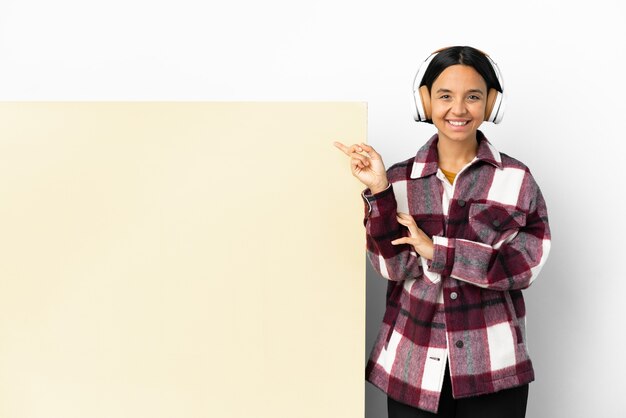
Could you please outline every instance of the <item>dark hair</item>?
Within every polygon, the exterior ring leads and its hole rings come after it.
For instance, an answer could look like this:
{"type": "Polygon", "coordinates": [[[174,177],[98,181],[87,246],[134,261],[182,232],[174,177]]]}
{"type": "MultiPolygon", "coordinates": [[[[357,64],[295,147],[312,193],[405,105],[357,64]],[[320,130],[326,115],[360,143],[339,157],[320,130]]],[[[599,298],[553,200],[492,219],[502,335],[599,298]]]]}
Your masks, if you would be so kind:
{"type": "Polygon", "coordinates": [[[443,71],[450,66],[459,64],[473,67],[483,78],[486,82],[487,90],[493,88],[502,93],[502,89],[494,69],[489,60],[484,53],[470,46],[453,46],[441,50],[432,60],[426,70],[422,79],[420,86],[426,85],[430,93],[434,81],[443,71]]]}

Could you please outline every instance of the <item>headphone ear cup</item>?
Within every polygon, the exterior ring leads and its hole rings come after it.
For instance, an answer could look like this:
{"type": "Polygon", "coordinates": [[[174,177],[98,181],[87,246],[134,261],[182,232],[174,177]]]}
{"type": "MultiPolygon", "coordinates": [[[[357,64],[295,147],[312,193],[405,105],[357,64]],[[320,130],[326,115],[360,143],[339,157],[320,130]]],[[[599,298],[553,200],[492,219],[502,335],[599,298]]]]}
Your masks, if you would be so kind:
{"type": "Polygon", "coordinates": [[[415,121],[419,122],[423,122],[426,120],[426,116],[424,108],[424,103],[421,97],[421,91],[422,90],[418,89],[413,91],[414,117],[415,121]]]}
{"type": "Polygon", "coordinates": [[[498,97],[494,106],[494,111],[493,109],[494,114],[492,114],[493,123],[496,124],[500,123],[502,121],[506,107],[506,97],[504,93],[499,92],[498,97]]]}
{"type": "Polygon", "coordinates": [[[412,99],[412,103],[413,115],[415,121],[418,122],[422,121],[423,113],[423,109],[421,109],[422,104],[419,95],[417,91],[413,91],[412,99]]]}
{"type": "Polygon", "coordinates": [[[424,112],[424,120],[432,120],[431,109],[430,93],[427,86],[424,85],[419,88],[419,94],[422,105],[424,112]]]}
{"type": "Polygon", "coordinates": [[[426,71],[434,57],[438,54],[440,50],[437,50],[430,55],[419,67],[413,82],[413,102],[415,106],[414,119],[418,122],[425,122],[431,118],[430,94],[426,86],[420,86],[421,82],[426,71]]]}
{"type": "Polygon", "coordinates": [[[484,120],[489,122],[498,123],[502,120],[504,111],[504,98],[502,93],[493,88],[491,88],[488,94],[487,100],[486,109],[484,120]]]}
{"type": "Polygon", "coordinates": [[[489,94],[492,94],[492,90],[495,96],[492,102],[491,107],[488,107],[489,111],[486,113],[485,120],[496,124],[502,121],[504,114],[506,101],[505,92],[506,91],[503,80],[502,75],[498,66],[489,56],[485,54],[490,62],[498,80],[501,88],[503,92],[499,92],[495,89],[490,89],[489,94]]]}
{"type": "Polygon", "coordinates": [[[492,88],[491,88],[488,93],[485,113],[484,120],[487,121],[491,121],[491,117],[494,107],[496,100],[498,92],[499,93],[496,89],[492,88]]]}

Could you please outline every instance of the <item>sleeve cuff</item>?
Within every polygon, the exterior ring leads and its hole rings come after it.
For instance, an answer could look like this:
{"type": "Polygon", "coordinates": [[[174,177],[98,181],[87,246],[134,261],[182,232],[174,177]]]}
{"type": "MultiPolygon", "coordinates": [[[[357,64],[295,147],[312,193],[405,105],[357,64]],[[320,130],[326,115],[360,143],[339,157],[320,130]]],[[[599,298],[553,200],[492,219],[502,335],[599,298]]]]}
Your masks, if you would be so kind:
{"type": "Polygon", "coordinates": [[[451,270],[451,264],[454,259],[455,241],[454,239],[438,236],[433,236],[433,241],[434,249],[433,258],[428,269],[431,273],[436,273],[440,275],[449,275],[451,270]]]}
{"type": "Polygon", "coordinates": [[[364,201],[366,217],[373,216],[377,216],[386,211],[392,210],[395,214],[396,201],[391,184],[391,182],[385,190],[375,194],[371,193],[370,189],[365,189],[361,195],[364,201]]]}

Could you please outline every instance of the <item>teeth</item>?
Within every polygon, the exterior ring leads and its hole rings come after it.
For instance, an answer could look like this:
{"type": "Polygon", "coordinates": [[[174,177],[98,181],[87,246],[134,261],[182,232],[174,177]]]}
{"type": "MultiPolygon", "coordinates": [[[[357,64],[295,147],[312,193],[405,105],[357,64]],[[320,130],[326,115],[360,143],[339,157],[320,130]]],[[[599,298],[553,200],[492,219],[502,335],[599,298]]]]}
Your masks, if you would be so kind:
{"type": "Polygon", "coordinates": [[[465,121],[449,121],[449,123],[455,126],[462,126],[467,124],[469,122],[465,121]]]}

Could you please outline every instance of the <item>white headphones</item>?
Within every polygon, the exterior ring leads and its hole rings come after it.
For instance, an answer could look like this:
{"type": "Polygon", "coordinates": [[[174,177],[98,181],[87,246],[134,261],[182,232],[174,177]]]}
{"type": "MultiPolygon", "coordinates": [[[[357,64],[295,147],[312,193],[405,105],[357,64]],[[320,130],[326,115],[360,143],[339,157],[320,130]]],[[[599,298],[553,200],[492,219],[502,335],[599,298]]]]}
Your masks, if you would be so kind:
{"type": "MultiPolygon", "coordinates": [[[[430,93],[427,86],[420,86],[424,75],[431,62],[438,53],[447,48],[434,51],[420,66],[415,76],[413,84],[414,119],[419,122],[424,122],[431,119],[431,114],[430,93]]],[[[486,111],[484,120],[489,122],[500,123],[504,115],[505,101],[504,93],[492,88],[488,91],[486,111]]],[[[484,54],[489,61],[496,75],[502,89],[504,92],[504,86],[502,76],[498,66],[487,54],[484,54]]]]}

